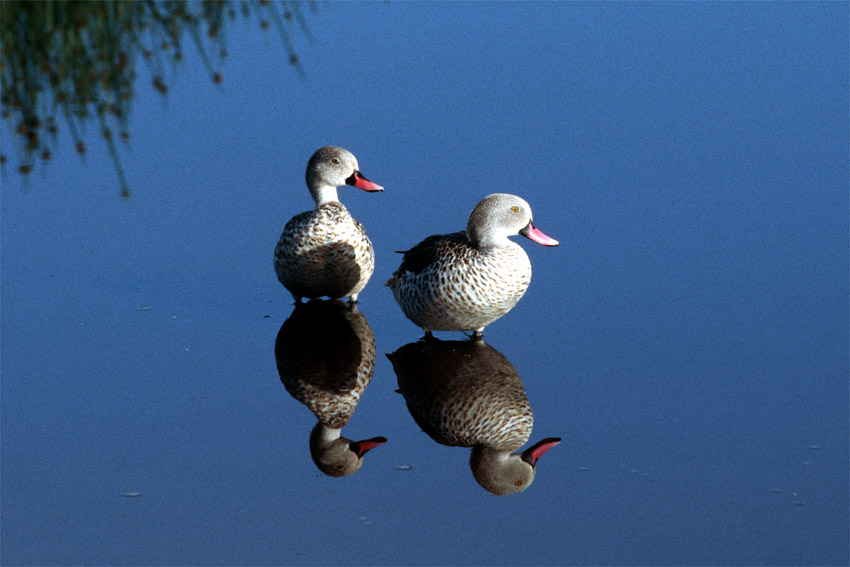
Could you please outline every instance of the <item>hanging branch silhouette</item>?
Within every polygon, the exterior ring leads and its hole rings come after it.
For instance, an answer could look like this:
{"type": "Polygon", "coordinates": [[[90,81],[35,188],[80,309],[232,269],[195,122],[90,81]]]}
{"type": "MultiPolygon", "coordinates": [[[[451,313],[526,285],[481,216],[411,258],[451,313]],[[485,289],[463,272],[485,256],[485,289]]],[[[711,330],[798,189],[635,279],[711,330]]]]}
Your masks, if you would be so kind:
{"type": "MultiPolygon", "coordinates": [[[[222,83],[220,65],[227,55],[225,27],[239,17],[257,19],[262,30],[275,26],[278,30],[291,65],[303,77],[291,35],[297,30],[311,40],[303,12],[305,4],[315,11],[315,4],[295,0],[280,2],[261,1],[209,0],[198,2],[157,0],[132,1],[8,0],[0,3],[0,109],[5,132],[13,131],[18,137],[19,173],[27,175],[41,162],[47,162],[58,148],[57,136],[61,123],[67,127],[74,141],[76,152],[82,156],[86,153],[85,124],[94,120],[114,162],[122,196],[129,197],[130,191],[121,163],[116,140],[126,142],[130,136],[128,121],[139,59],[150,67],[153,88],[163,96],[167,95],[168,86],[164,79],[166,67],[182,62],[186,34],[199,54],[213,83],[222,83]]],[[[0,162],[5,177],[7,159],[5,143],[0,162]]]]}

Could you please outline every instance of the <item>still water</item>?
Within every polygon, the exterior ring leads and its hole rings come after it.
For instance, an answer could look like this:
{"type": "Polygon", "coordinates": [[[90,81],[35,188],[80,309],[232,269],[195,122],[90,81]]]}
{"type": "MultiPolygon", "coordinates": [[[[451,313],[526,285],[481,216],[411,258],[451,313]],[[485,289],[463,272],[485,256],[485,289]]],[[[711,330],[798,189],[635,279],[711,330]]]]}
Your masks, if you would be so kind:
{"type": "Polygon", "coordinates": [[[269,40],[250,29],[235,37],[221,92],[189,65],[164,102],[140,89],[131,126],[134,138],[124,162],[134,197],[120,201],[109,156],[95,144],[83,164],[70,151],[24,182],[13,171],[2,180],[2,564],[848,564],[848,93],[846,4],[612,5],[501,5],[505,13],[458,2],[441,15],[426,4],[330,4],[313,22],[314,45],[302,45],[307,81],[300,84],[269,40]],[[429,234],[460,231],[477,200],[494,191],[516,192],[531,204],[535,225],[562,244],[550,249],[517,237],[533,264],[531,287],[515,309],[486,328],[482,344],[448,331],[429,341],[403,316],[385,283],[408,248],[429,234]],[[295,306],[274,275],[271,252],[287,219],[311,206],[302,176],[310,154],[327,143],[354,151],[364,174],[387,190],[375,195],[344,187],[339,196],[376,244],[376,270],[355,311],[335,301],[295,306]]]}

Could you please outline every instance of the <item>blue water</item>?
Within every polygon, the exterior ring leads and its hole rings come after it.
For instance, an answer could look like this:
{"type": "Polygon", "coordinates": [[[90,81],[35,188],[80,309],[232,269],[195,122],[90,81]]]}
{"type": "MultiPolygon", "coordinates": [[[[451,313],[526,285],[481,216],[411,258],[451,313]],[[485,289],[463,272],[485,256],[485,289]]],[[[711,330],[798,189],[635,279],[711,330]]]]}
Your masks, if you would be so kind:
{"type": "MultiPolygon", "coordinates": [[[[847,565],[848,553],[848,375],[848,233],[849,3],[826,3],[448,3],[328,3],[308,17],[313,43],[295,34],[306,80],[289,68],[279,38],[247,23],[231,30],[222,88],[213,86],[190,50],[163,102],[140,64],[129,147],[121,156],[134,196],[121,201],[112,161],[93,135],[83,162],[65,132],[52,162],[23,180],[10,165],[2,179],[0,242],[2,289],[0,564],[392,564],[847,565]],[[485,330],[485,341],[513,365],[535,417],[529,443],[556,436],[563,440],[540,458],[534,483],[519,495],[494,496],[476,484],[469,467],[470,449],[438,444],[413,421],[387,355],[421,337],[383,285],[407,248],[429,234],[459,231],[478,199],[497,190],[516,193],[532,204],[535,225],[562,244],[550,249],[520,238],[535,270],[530,289],[514,310],[485,330]],[[342,188],[341,199],[367,229],[377,251],[377,270],[359,300],[377,346],[373,376],[343,432],[352,439],[387,438],[365,456],[361,470],[341,479],[323,475],[310,458],[309,435],[317,419],[282,383],[275,361],[275,339],[294,306],[272,270],[272,250],[287,219],[311,205],[302,177],[308,157],[324,144],[343,145],[357,156],[364,175],[387,189],[378,195],[342,188]]],[[[3,123],[3,150],[15,164],[14,136],[3,123]]],[[[442,340],[462,340],[461,333],[436,333],[442,340]]]]}

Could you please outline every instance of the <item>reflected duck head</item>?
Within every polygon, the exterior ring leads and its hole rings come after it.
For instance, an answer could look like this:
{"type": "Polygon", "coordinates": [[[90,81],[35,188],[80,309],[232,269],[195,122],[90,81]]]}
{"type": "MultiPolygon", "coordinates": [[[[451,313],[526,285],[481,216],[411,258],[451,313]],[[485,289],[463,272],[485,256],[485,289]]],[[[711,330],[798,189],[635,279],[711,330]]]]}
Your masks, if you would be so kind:
{"type": "Polygon", "coordinates": [[[376,437],[359,441],[355,441],[341,436],[341,429],[330,428],[317,423],[310,435],[310,450],[313,461],[319,470],[327,476],[338,477],[348,476],[356,472],[361,468],[365,454],[372,449],[386,443],[387,439],[383,437],[376,437]]]}
{"type": "Polygon", "coordinates": [[[470,459],[470,467],[475,479],[483,488],[496,495],[505,495],[518,493],[523,491],[530,486],[535,477],[537,461],[543,454],[560,442],[561,438],[547,438],[537,443],[528,449],[519,453],[510,453],[485,447],[474,447],[470,459]]]}

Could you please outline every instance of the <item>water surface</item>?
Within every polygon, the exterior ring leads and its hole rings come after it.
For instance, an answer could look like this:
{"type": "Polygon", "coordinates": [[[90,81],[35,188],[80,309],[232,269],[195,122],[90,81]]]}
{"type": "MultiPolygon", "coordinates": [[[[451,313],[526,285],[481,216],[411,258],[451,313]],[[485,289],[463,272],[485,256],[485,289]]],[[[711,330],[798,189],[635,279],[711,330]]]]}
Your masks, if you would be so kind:
{"type": "MultiPolygon", "coordinates": [[[[25,183],[12,171],[2,179],[2,564],[848,564],[848,8],[846,3],[708,4],[361,4],[331,3],[310,21],[315,42],[300,46],[306,81],[289,69],[275,38],[247,28],[234,35],[221,89],[214,88],[190,54],[164,105],[142,67],[125,165],[134,197],[122,202],[108,155],[96,142],[82,164],[65,137],[55,160],[25,183]],[[562,438],[538,462],[535,482],[519,495],[494,496],[470,474],[470,449],[439,444],[412,417],[388,355],[420,339],[421,331],[404,318],[383,283],[399,263],[398,254],[431,233],[459,231],[479,198],[496,191],[515,192],[532,204],[536,226],[562,243],[549,249],[520,238],[535,269],[530,289],[515,309],[485,330],[485,342],[514,368],[534,417],[529,439],[562,438]],[[340,197],[376,243],[377,269],[358,306],[375,339],[373,373],[343,429],[348,439],[388,439],[368,452],[359,471],[341,478],[326,476],[312,461],[308,438],[318,419],[283,385],[274,345],[294,306],[272,270],[272,251],[286,219],[310,206],[302,172],[312,151],[328,143],[354,151],[364,174],[387,190],[373,195],[345,187],[340,197]]],[[[461,333],[436,333],[441,340],[465,340],[461,333]]]]}

